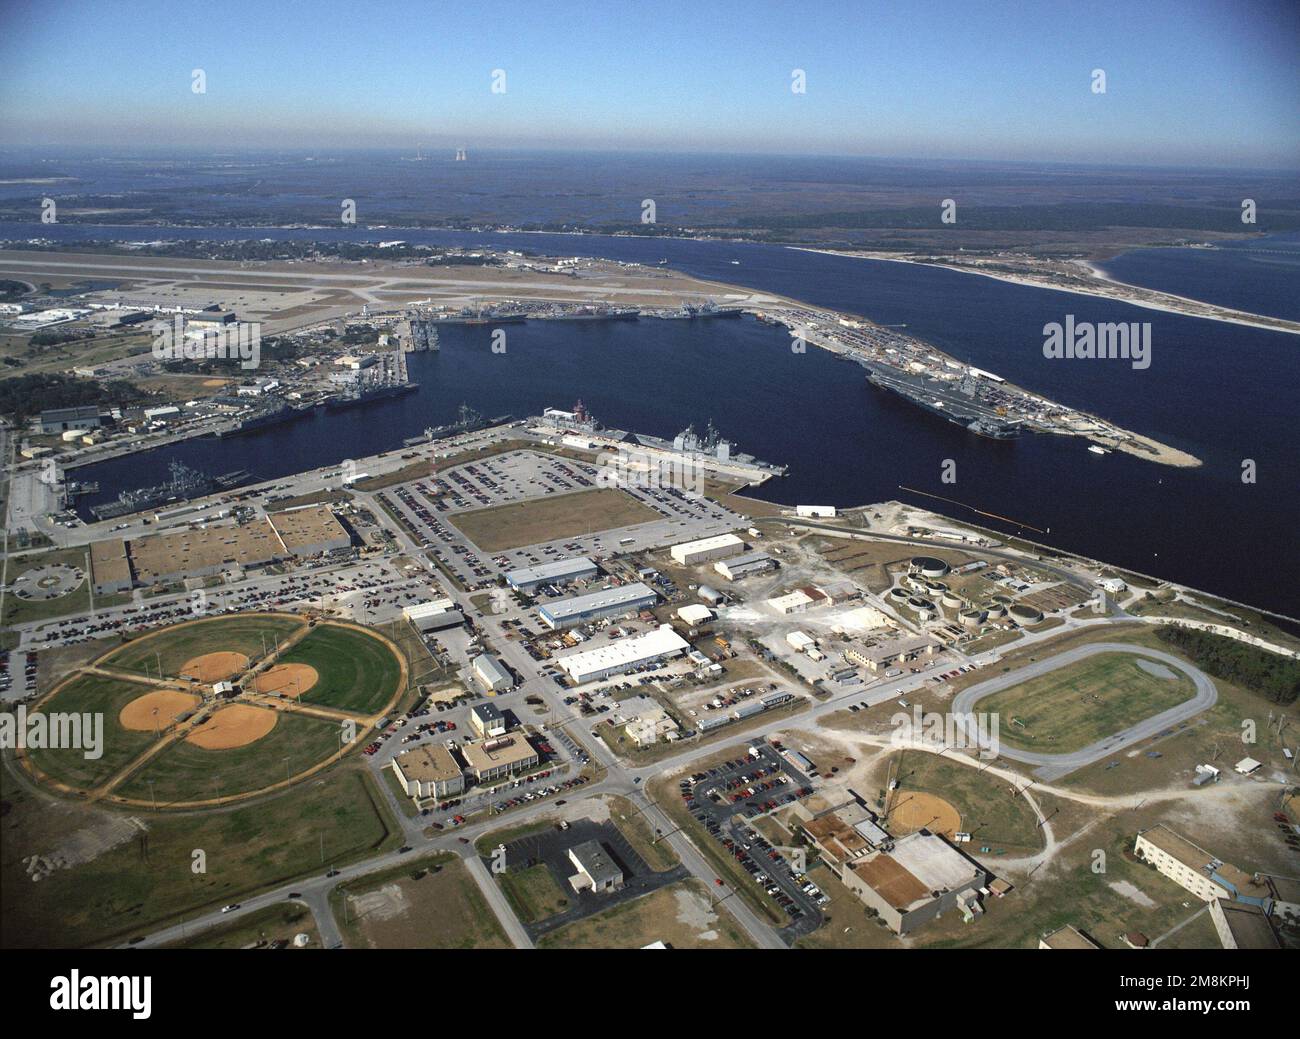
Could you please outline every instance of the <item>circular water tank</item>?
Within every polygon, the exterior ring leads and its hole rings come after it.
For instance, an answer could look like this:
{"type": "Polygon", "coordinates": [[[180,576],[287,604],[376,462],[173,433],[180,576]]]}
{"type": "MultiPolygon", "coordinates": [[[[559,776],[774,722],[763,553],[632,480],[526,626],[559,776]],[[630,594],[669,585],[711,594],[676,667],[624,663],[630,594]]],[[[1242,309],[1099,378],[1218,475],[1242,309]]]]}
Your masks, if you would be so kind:
{"type": "Polygon", "coordinates": [[[965,609],[960,612],[958,616],[961,623],[966,627],[975,628],[979,627],[987,617],[985,611],[974,609],[965,609]]]}
{"type": "Polygon", "coordinates": [[[1012,605],[1009,612],[1012,618],[1017,622],[1023,624],[1032,624],[1040,622],[1044,619],[1043,613],[1039,610],[1033,607],[1022,604],[1012,605]]]}
{"type": "Polygon", "coordinates": [[[911,568],[920,572],[923,576],[933,578],[942,577],[949,572],[949,565],[934,557],[919,556],[911,559],[910,564],[911,568]]]}

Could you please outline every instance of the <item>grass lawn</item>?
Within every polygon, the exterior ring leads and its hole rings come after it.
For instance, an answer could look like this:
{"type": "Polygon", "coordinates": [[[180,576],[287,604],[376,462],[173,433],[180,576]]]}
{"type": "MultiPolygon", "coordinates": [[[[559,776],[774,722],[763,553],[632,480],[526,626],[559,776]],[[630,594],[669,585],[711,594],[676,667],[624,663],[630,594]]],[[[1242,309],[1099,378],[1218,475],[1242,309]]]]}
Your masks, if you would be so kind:
{"type": "Polygon", "coordinates": [[[361,770],[338,769],[275,797],[233,809],[173,814],[127,813],[138,821],[138,834],[111,847],[98,847],[93,839],[105,821],[122,820],[124,813],[61,802],[39,793],[0,769],[0,792],[7,808],[0,825],[0,945],[7,948],[84,947],[126,939],[266,889],[395,847],[401,840],[400,830],[361,770]],[[33,883],[27,876],[25,860],[34,855],[50,856],[66,854],[82,861],[33,883]],[[205,872],[194,872],[196,848],[205,853],[205,872]]]}
{"type": "Polygon", "coordinates": [[[416,860],[399,868],[364,877],[339,888],[331,894],[331,905],[348,948],[444,949],[511,948],[504,931],[463,862],[451,855],[444,854],[416,860]]]}
{"type": "Polygon", "coordinates": [[[87,759],[81,749],[33,749],[28,752],[35,767],[53,778],[83,789],[94,787],[143,752],[156,739],[153,733],[124,729],[118,722],[118,716],[126,704],[153,691],[152,686],[96,675],[85,674],[72,681],[44,704],[41,713],[103,714],[103,738],[102,755],[96,759],[87,759]]]}
{"type": "Polygon", "coordinates": [[[199,656],[215,652],[237,652],[255,660],[263,655],[264,636],[267,649],[271,649],[276,635],[282,640],[302,626],[303,622],[297,618],[259,614],[224,616],[144,635],[128,643],[103,661],[102,666],[139,673],[150,672],[156,676],[159,658],[164,675],[176,676],[187,661],[199,656]]]}
{"type": "Polygon", "coordinates": [[[305,663],[317,670],[318,682],[302,696],[302,701],[371,715],[383,708],[396,693],[401,673],[400,663],[388,646],[374,637],[353,629],[327,624],[317,627],[279,659],[279,663],[305,663]]]}
{"type": "Polygon", "coordinates": [[[544,936],[538,943],[539,948],[638,949],[660,940],[673,949],[737,949],[754,947],[724,905],[710,907],[708,891],[696,880],[688,880],[675,883],[644,896],[574,922],[544,936]]]}
{"type": "MultiPolygon", "coordinates": [[[[312,914],[305,905],[294,901],[257,910],[226,924],[207,929],[193,936],[168,944],[165,948],[188,949],[238,949],[264,947],[277,940],[289,942],[299,933],[306,933],[311,940],[303,949],[321,949],[320,937],[312,914]]],[[[290,943],[289,949],[296,948],[290,943]]]]}
{"type": "Polygon", "coordinates": [[[971,849],[986,845],[1018,854],[1025,854],[1041,850],[1044,842],[1033,811],[1023,797],[1010,793],[1008,781],[940,755],[919,751],[903,751],[892,756],[876,770],[876,787],[863,793],[874,800],[884,787],[886,771],[900,783],[892,803],[897,803],[911,791],[919,791],[937,795],[951,804],[961,814],[961,829],[972,834],[971,849]]]}
{"type": "Polygon", "coordinates": [[[182,740],[175,741],[117,787],[114,793],[127,797],[149,800],[156,797],[158,806],[165,807],[169,802],[200,800],[220,796],[228,796],[265,787],[304,770],[328,757],[340,747],[340,726],[334,722],[281,711],[275,725],[267,735],[245,746],[226,749],[207,749],[182,740]]]}
{"type": "Polygon", "coordinates": [[[615,488],[602,488],[537,498],[454,514],[448,520],[483,552],[496,552],[577,535],[629,526],[659,520],[661,516],[623,491],[615,488]]]}
{"type": "Polygon", "coordinates": [[[545,864],[539,864],[519,871],[511,870],[496,875],[504,894],[520,920],[525,923],[535,923],[546,919],[564,910],[567,906],[568,900],[545,864]]]}
{"type": "Polygon", "coordinates": [[[1139,663],[1142,658],[1120,653],[1106,653],[1071,664],[985,698],[978,703],[976,711],[1000,715],[1000,739],[1013,747],[1064,752],[1077,750],[1120,731],[1130,725],[1190,699],[1195,691],[1191,680],[1176,670],[1169,679],[1149,673],[1139,663]]]}

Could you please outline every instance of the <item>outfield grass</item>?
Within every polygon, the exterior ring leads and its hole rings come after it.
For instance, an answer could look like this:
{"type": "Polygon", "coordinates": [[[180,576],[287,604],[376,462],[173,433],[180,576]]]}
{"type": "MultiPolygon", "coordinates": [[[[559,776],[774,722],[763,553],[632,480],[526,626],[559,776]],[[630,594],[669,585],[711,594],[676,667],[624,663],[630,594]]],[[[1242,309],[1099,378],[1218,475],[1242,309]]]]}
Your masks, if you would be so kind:
{"type": "Polygon", "coordinates": [[[661,516],[620,489],[602,488],[536,498],[454,514],[447,519],[483,552],[496,552],[588,533],[624,527],[659,520],[661,516]]]}
{"type": "Polygon", "coordinates": [[[263,644],[270,652],[275,636],[282,640],[302,626],[303,621],[293,617],[250,614],[213,618],[148,634],[131,641],[101,662],[102,666],[137,673],[149,672],[157,676],[159,660],[164,675],[178,676],[183,665],[193,658],[215,652],[237,652],[253,660],[263,657],[263,644]]]}
{"type": "Polygon", "coordinates": [[[302,701],[370,715],[382,709],[396,693],[401,674],[400,663],[389,646],[375,637],[350,628],[325,624],[317,627],[279,659],[280,663],[300,663],[313,667],[319,675],[317,683],[301,697],[302,701]]]}
{"type": "Polygon", "coordinates": [[[84,947],[124,940],[271,887],[390,849],[401,842],[400,830],[365,775],[360,770],[340,769],[275,797],[230,810],[158,815],[127,813],[141,823],[140,835],[81,864],[57,870],[37,883],[27,878],[25,860],[32,855],[51,856],[64,847],[82,846],[87,828],[104,818],[122,817],[122,813],[54,802],[0,769],[0,787],[6,807],[0,863],[0,947],[84,947]],[[194,871],[196,848],[204,853],[205,872],[194,871]]]}
{"type": "Polygon", "coordinates": [[[921,751],[902,751],[888,758],[877,770],[878,788],[869,792],[873,801],[885,784],[884,778],[887,774],[899,781],[899,792],[920,791],[936,795],[950,803],[961,815],[963,830],[972,834],[974,848],[988,846],[1017,854],[1041,850],[1044,842],[1035,814],[1024,798],[1011,791],[1007,780],[952,760],[945,756],[921,751]]]}
{"type": "Polygon", "coordinates": [[[159,808],[172,803],[235,795],[268,786],[307,769],[325,759],[340,748],[340,725],[334,722],[289,712],[278,712],[275,726],[263,737],[242,747],[216,750],[204,748],[183,740],[173,742],[114,790],[117,795],[149,801],[156,799],[159,808]]]}
{"type": "Polygon", "coordinates": [[[1196,692],[1190,678],[1170,668],[1174,677],[1164,678],[1148,673],[1137,663],[1142,658],[1122,653],[1104,653],[1066,666],[980,700],[976,708],[979,712],[1000,715],[1000,740],[1013,747],[1068,752],[1086,747],[1131,725],[1192,698],[1196,692]]]}
{"type": "Polygon", "coordinates": [[[126,704],[154,690],[151,686],[87,673],[71,681],[42,706],[42,713],[103,714],[103,736],[102,757],[89,761],[81,749],[30,749],[28,753],[33,764],[51,778],[82,789],[94,787],[143,752],[156,739],[153,733],[125,729],[118,723],[118,716],[126,704]]]}

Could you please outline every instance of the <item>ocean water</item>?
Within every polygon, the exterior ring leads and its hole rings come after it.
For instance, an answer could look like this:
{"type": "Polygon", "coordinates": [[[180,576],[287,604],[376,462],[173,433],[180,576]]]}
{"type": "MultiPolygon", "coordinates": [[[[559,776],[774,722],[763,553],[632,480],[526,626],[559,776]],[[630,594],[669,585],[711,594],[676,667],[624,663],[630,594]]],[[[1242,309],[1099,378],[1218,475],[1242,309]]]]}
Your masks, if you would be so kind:
{"type": "MultiPolygon", "coordinates": [[[[967,362],[1196,455],[1205,463],[1192,470],[1158,466],[1121,454],[1095,456],[1078,439],[1036,436],[1001,442],[980,438],[866,384],[859,368],[818,350],[794,354],[785,331],[753,321],[565,323],[509,326],[507,354],[490,353],[487,328],[447,328],[441,352],[411,359],[420,392],[372,407],[327,414],[226,441],[197,441],[161,449],[148,460],[118,459],[83,470],[111,498],[119,488],[152,482],[174,456],[215,473],[246,467],[263,479],[392,447],[429,425],[452,420],[462,399],[486,414],[526,415],[581,399],[608,425],[663,435],[712,419],[724,434],[760,458],[790,465],[789,475],[754,492],[769,501],[847,505],[897,498],[1290,615],[1300,615],[1294,570],[1294,518],[1300,503],[1300,473],[1295,398],[1300,381],[1300,341],[1290,335],[1167,314],[1084,296],[1010,284],[937,268],[827,256],[779,247],[725,242],[558,235],[236,229],[59,228],[70,239],[335,237],[526,248],[558,255],[595,255],[653,263],[663,258],[687,273],[778,293],[897,325],[967,362]],[[1123,361],[1049,360],[1042,355],[1043,326],[1072,314],[1077,321],[1150,322],[1153,364],[1139,371],[1123,361]],[[900,487],[940,494],[967,507],[937,503],[900,487]],[[956,462],[957,483],[940,482],[947,460],[956,462]],[[1241,479],[1245,463],[1254,463],[1256,483],[1241,479]]],[[[1280,314],[1296,295],[1296,278],[1283,275],[1257,309],[1280,314]]],[[[34,237],[50,227],[0,224],[0,237],[34,237]]],[[[1230,280],[1239,260],[1227,250],[1214,250],[1225,266],[1218,280],[1230,280]]],[[[1174,272],[1160,288],[1195,296],[1174,272]]],[[[1160,256],[1140,261],[1157,271],[1160,256]]]]}

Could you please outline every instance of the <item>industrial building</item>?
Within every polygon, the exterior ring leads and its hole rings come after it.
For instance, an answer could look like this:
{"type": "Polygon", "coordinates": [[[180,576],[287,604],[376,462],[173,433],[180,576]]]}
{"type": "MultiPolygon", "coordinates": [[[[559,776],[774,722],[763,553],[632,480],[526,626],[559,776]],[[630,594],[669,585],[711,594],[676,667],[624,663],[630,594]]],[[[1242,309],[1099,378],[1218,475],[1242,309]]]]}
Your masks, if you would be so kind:
{"type": "Polygon", "coordinates": [[[403,616],[421,632],[437,631],[459,626],[464,623],[464,614],[459,610],[454,608],[454,601],[450,599],[443,599],[403,607],[403,616]]]}
{"type": "Polygon", "coordinates": [[[113,594],[131,589],[134,584],[126,543],[122,538],[103,541],[93,542],[90,547],[91,563],[91,577],[95,594],[100,595],[113,594]]]}
{"type": "Polygon", "coordinates": [[[724,534],[707,538],[681,543],[670,548],[670,555],[679,565],[691,565],[734,556],[741,554],[746,548],[745,541],[733,534],[724,534]]]}
{"type": "Polygon", "coordinates": [[[39,433],[43,435],[59,434],[71,430],[85,430],[97,428],[102,424],[103,419],[97,406],[81,406],[67,408],[49,409],[41,412],[37,424],[39,433]]]}
{"type": "Polygon", "coordinates": [[[471,669],[475,677],[487,691],[494,692],[510,688],[514,683],[510,675],[495,658],[487,654],[482,654],[471,660],[471,669]]]}
{"type": "Polygon", "coordinates": [[[676,634],[669,625],[661,625],[657,630],[592,649],[577,652],[556,658],[556,663],[568,674],[575,684],[597,681],[610,675],[621,673],[650,662],[680,655],[689,649],[689,643],[676,634]]]}
{"type": "Polygon", "coordinates": [[[504,577],[511,587],[529,594],[545,584],[563,585],[578,580],[589,579],[596,576],[598,572],[597,566],[591,559],[584,557],[575,557],[540,564],[508,572],[504,577]]]}
{"type": "Polygon", "coordinates": [[[658,600],[658,594],[640,581],[626,585],[601,590],[546,603],[538,609],[539,617],[552,629],[562,629],[604,618],[620,616],[635,613],[653,606],[658,600]]]}
{"type": "Polygon", "coordinates": [[[468,770],[479,784],[486,783],[536,767],[540,760],[538,753],[522,735],[517,734],[487,739],[477,743],[467,743],[462,745],[462,753],[467,763],[468,770]]]}
{"type": "Polygon", "coordinates": [[[815,601],[802,590],[796,590],[787,594],[767,599],[766,604],[776,612],[783,615],[804,611],[815,601]]]}
{"type": "Polygon", "coordinates": [[[328,505],[310,505],[267,515],[287,554],[302,558],[350,548],[351,536],[328,505]]]}
{"type": "Polygon", "coordinates": [[[878,645],[858,647],[854,646],[845,650],[843,656],[848,663],[864,667],[873,672],[877,672],[882,668],[904,664],[922,655],[932,655],[936,647],[932,639],[926,636],[915,636],[898,639],[878,645]]]}
{"type": "Polygon", "coordinates": [[[577,871],[568,881],[575,892],[590,890],[595,893],[616,891],[622,888],[624,879],[623,872],[613,861],[598,841],[591,840],[569,849],[568,856],[577,871]]]}
{"type": "Polygon", "coordinates": [[[675,611],[678,618],[689,627],[694,628],[708,624],[713,618],[713,612],[709,607],[699,604],[690,604],[679,608],[675,611]]]}
{"type": "Polygon", "coordinates": [[[504,714],[494,705],[490,703],[474,705],[470,712],[469,719],[471,726],[480,737],[492,737],[504,735],[507,728],[504,714]]]}
{"type": "Polygon", "coordinates": [[[714,570],[728,580],[733,581],[777,568],[777,561],[767,553],[755,551],[714,563],[714,570]]]}
{"type": "Polygon", "coordinates": [[[978,899],[988,880],[987,871],[939,837],[921,829],[898,840],[889,851],[877,850],[846,864],[842,872],[843,883],[864,902],[879,913],[881,919],[898,935],[904,935],[951,909],[958,909],[968,920],[981,910],[978,899]]]}
{"type": "Polygon", "coordinates": [[[461,767],[447,748],[437,743],[428,743],[396,755],[392,762],[392,768],[399,782],[408,795],[416,799],[443,798],[460,794],[464,791],[465,785],[461,767]]]}

